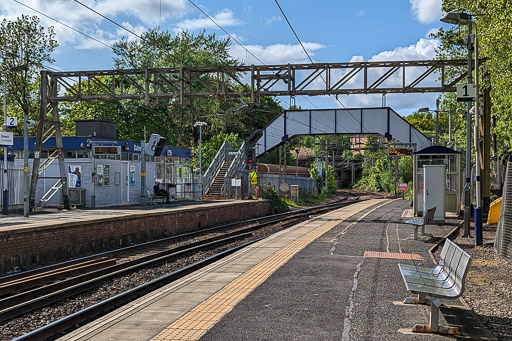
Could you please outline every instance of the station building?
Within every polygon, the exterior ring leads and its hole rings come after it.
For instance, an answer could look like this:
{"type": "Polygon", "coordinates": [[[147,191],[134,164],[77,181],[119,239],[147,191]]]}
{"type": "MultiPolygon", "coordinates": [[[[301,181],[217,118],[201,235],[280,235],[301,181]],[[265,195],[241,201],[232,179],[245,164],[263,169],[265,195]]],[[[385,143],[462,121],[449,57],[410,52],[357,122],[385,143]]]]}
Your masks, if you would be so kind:
{"type": "MultiPolygon", "coordinates": [[[[77,136],[62,138],[67,172],[70,204],[85,207],[104,207],[137,204],[141,203],[141,171],[142,151],[141,142],[137,142],[118,139],[114,122],[95,120],[76,121],[77,136]]],[[[191,165],[192,150],[173,146],[164,146],[160,156],[145,155],[146,165],[146,195],[152,192],[155,180],[161,181],[160,188],[169,189],[176,199],[193,199],[195,191],[193,171],[191,165]]],[[[8,148],[8,172],[9,210],[22,209],[24,192],[23,179],[23,137],[15,137],[13,146],[8,148]]],[[[58,159],[41,172],[36,193],[36,204],[44,198],[47,205],[60,205],[62,198],[60,190],[50,198],[44,197],[58,180],[51,177],[60,177],[58,159]]],[[[36,138],[29,137],[29,174],[32,174],[32,167],[36,138]]],[[[45,142],[45,146],[56,146],[55,139],[53,138],[45,142]]],[[[40,156],[42,161],[48,157],[48,152],[43,150],[40,156]]],[[[3,178],[0,182],[3,188],[3,178]]],[[[1,163],[3,169],[3,157],[1,163]]]]}

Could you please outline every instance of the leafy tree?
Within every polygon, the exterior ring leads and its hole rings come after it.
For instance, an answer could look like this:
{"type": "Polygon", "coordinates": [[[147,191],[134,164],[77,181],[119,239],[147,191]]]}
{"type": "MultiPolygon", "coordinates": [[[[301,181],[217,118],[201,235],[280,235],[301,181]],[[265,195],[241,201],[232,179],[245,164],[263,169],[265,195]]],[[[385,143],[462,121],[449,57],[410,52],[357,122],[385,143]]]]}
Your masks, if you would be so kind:
{"type": "Polygon", "coordinates": [[[322,166],[323,174],[319,174],[317,165],[314,163],[311,164],[309,169],[310,177],[316,179],[318,188],[321,193],[326,194],[330,194],[335,192],[338,187],[337,179],[336,181],[334,171],[332,165],[328,165],[327,172],[327,189],[325,189],[325,162],[322,162],[322,166]]]}
{"type": "MultiPolygon", "coordinates": [[[[242,141],[237,134],[229,133],[222,132],[201,143],[202,155],[202,162],[203,174],[213,160],[216,154],[224,142],[226,141],[232,144],[233,151],[237,151],[241,145],[242,141]]],[[[194,148],[194,155],[192,163],[194,169],[199,168],[199,143],[194,148]]],[[[208,127],[207,126],[202,128],[203,131],[207,131],[208,127]]]]}
{"type": "MultiPolygon", "coordinates": [[[[512,120],[512,56],[509,51],[512,44],[512,28],[510,24],[512,16],[512,7],[509,1],[499,0],[482,0],[478,1],[466,0],[443,0],[443,10],[448,11],[456,9],[465,11],[478,16],[472,17],[476,24],[474,32],[478,34],[479,54],[479,59],[485,59],[480,75],[488,74],[488,78],[479,84],[483,87],[491,87],[491,100],[493,104],[491,114],[495,117],[496,123],[495,132],[497,136],[499,152],[504,152],[512,149],[512,131],[509,124],[512,120]]],[[[452,57],[457,56],[463,58],[467,56],[467,49],[462,43],[464,36],[467,32],[467,25],[453,27],[449,30],[442,30],[437,34],[441,39],[442,44],[438,53],[439,57],[452,57]]]]}
{"type": "MultiPolygon", "coordinates": [[[[199,137],[198,130],[193,127],[195,121],[205,121],[209,124],[203,131],[202,139],[204,143],[213,137],[216,142],[221,133],[230,132],[243,138],[251,133],[257,128],[262,128],[269,120],[282,111],[282,107],[272,98],[262,98],[260,107],[255,107],[244,110],[236,110],[241,105],[230,100],[207,99],[196,99],[185,107],[176,105],[171,99],[163,99],[148,108],[143,101],[97,101],[73,103],[63,106],[65,133],[74,134],[74,119],[103,119],[115,121],[118,125],[119,137],[124,139],[141,140],[143,136],[144,126],[149,133],[157,133],[167,138],[167,143],[187,147],[197,146],[199,137]]],[[[123,39],[114,44],[114,52],[118,55],[114,59],[114,67],[119,68],[162,68],[218,66],[235,66],[238,62],[229,56],[229,39],[217,39],[215,35],[207,35],[203,32],[197,35],[185,31],[173,36],[169,32],[153,29],[142,34],[139,40],[130,41],[123,39]]],[[[191,83],[195,91],[206,90],[206,85],[212,85],[215,80],[207,74],[201,74],[191,83]]],[[[93,83],[90,93],[101,93],[102,89],[93,83]]],[[[103,79],[106,86],[111,87],[107,79],[103,79]]],[[[116,85],[120,85],[120,80],[116,80],[116,85]]],[[[141,77],[137,82],[144,82],[141,77]]]]}
{"type": "MultiPolygon", "coordinates": [[[[51,54],[58,45],[52,25],[46,29],[39,25],[40,21],[37,16],[31,16],[23,15],[12,22],[4,18],[0,24],[0,45],[2,48],[0,51],[0,66],[7,78],[8,96],[9,108],[14,109],[11,114],[20,118],[26,113],[32,119],[38,119],[39,105],[39,79],[38,70],[42,68],[44,62],[53,63],[54,61],[51,54]],[[22,66],[26,66],[25,70],[20,70],[22,66]],[[21,111],[15,109],[17,105],[21,111]],[[5,73],[8,70],[12,71],[5,73]]],[[[22,134],[24,128],[20,125],[17,130],[17,134],[22,134]]]]}

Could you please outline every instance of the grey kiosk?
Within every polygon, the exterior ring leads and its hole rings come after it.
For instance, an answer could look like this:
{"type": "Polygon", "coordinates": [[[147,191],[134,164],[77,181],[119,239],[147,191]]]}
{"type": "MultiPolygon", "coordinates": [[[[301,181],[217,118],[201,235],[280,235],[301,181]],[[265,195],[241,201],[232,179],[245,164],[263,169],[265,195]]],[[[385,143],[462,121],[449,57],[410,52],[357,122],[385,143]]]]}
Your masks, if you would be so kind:
{"type": "Polygon", "coordinates": [[[424,198],[430,198],[431,202],[426,204],[432,206],[435,202],[435,206],[439,206],[434,217],[434,221],[443,222],[446,214],[455,215],[459,215],[460,211],[462,190],[461,185],[460,152],[444,146],[431,146],[413,153],[413,172],[414,176],[413,187],[414,192],[413,199],[414,216],[422,215],[424,208],[424,198]],[[439,191],[439,183],[444,176],[444,200],[435,199],[435,195],[442,195],[439,191]],[[428,167],[431,166],[444,166],[444,171],[439,172],[435,169],[438,167],[428,167]],[[425,179],[425,170],[429,173],[425,179]],[[441,178],[436,181],[436,176],[441,178]],[[444,212],[440,207],[444,206],[444,212]],[[427,189],[431,188],[430,193],[427,189]],[[431,190],[437,187],[434,191],[431,190]]]}

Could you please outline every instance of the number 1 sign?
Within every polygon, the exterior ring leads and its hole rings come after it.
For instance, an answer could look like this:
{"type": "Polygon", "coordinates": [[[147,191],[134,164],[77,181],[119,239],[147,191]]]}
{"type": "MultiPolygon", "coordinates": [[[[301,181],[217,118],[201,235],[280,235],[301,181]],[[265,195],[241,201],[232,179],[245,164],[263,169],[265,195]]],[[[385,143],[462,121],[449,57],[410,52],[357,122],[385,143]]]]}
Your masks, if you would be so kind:
{"type": "Polygon", "coordinates": [[[457,101],[474,101],[476,93],[476,85],[474,84],[457,84],[456,88],[457,96],[457,101]]]}

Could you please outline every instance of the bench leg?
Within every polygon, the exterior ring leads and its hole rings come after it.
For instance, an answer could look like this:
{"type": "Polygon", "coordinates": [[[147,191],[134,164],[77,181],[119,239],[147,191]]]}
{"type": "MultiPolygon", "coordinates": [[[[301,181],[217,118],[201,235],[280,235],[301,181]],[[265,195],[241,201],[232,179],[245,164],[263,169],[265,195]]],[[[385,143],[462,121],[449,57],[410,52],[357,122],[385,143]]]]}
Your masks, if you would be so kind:
{"type": "Polygon", "coordinates": [[[442,305],[442,300],[438,298],[432,298],[430,305],[431,309],[430,310],[429,325],[415,325],[412,330],[413,332],[420,333],[433,333],[453,335],[460,335],[459,331],[457,327],[446,326],[439,326],[439,317],[440,311],[439,307],[442,305]]]}
{"type": "Polygon", "coordinates": [[[425,225],[420,226],[422,227],[422,229],[421,234],[424,235],[425,235],[425,225]]]}
{"type": "Polygon", "coordinates": [[[418,238],[418,226],[414,226],[414,240],[417,240],[418,238]]]}
{"type": "Polygon", "coordinates": [[[426,298],[426,296],[421,294],[416,297],[407,297],[403,302],[403,304],[416,304],[429,305],[431,301],[430,302],[430,298],[426,298]]]}

